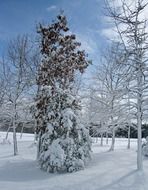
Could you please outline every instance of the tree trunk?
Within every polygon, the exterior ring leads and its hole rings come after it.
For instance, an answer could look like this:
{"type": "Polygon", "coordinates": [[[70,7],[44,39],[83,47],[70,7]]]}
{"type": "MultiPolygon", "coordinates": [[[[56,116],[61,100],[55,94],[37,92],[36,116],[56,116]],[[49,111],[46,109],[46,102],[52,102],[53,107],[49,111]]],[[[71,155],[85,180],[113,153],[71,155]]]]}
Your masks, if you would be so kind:
{"type": "Polygon", "coordinates": [[[110,149],[110,151],[114,151],[115,139],[115,130],[113,128],[112,135],[112,141],[110,149]]]}
{"type": "Polygon", "coordinates": [[[8,127],[5,139],[9,138],[8,137],[9,131],[11,127],[12,123],[12,118],[10,121],[9,127],[8,127]]]}
{"type": "Polygon", "coordinates": [[[38,139],[38,137],[36,131],[34,133],[34,143],[35,145],[38,139]]]}
{"type": "Polygon", "coordinates": [[[100,146],[103,146],[103,133],[101,133],[101,137],[100,146]]]}
{"type": "Polygon", "coordinates": [[[16,133],[16,126],[15,119],[13,119],[13,138],[14,152],[14,156],[18,154],[17,140],[16,133]]]}
{"type": "Polygon", "coordinates": [[[24,127],[24,122],[22,126],[20,138],[22,138],[24,127]]]}
{"type": "Polygon", "coordinates": [[[128,144],[127,148],[130,149],[130,127],[129,125],[128,132],[128,144]]]}
{"type": "Polygon", "coordinates": [[[5,139],[9,138],[8,137],[9,132],[10,128],[10,124],[9,127],[8,127],[5,139]]]}
{"type": "Polygon", "coordinates": [[[137,108],[138,106],[137,115],[137,120],[138,134],[138,138],[137,142],[138,146],[137,155],[137,168],[138,170],[142,170],[143,169],[142,156],[142,129],[141,131],[142,123],[142,68],[140,64],[139,66],[139,70],[137,80],[138,78],[137,83],[138,83],[137,87],[138,85],[137,101],[137,108]]]}
{"type": "Polygon", "coordinates": [[[38,137],[37,150],[37,161],[39,159],[41,146],[41,132],[39,132],[38,137]]]}
{"type": "Polygon", "coordinates": [[[106,143],[108,146],[108,132],[106,132],[106,143]]]}

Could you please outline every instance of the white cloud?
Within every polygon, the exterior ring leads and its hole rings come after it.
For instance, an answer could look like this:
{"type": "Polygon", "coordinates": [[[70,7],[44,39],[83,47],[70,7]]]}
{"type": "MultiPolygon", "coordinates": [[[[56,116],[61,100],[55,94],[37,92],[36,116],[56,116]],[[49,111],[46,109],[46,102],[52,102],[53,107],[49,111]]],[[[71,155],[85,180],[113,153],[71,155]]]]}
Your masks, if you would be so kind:
{"type": "Polygon", "coordinates": [[[91,54],[95,54],[96,51],[98,47],[97,48],[97,43],[93,40],[93,36],[92,36],[91,32],[87,32],[87,34],[85,34],[74,32],[69,31],[66,33],[70,35],[74,33],[76,36],[76,41],[81,43],[80,49],[84,50],[87,52],[85,53],[91,54]]]}
{"type": "Polygon", "coordinates": [[[81,49],[85,50],[87,52],[85,53],[91,54],[95,54],[95,53],[97,49],[97,45],[93,39],[92,40],[91,35],[88,36],[80,34],[76,34],[76,38],[78,42],[79,41],[81,44],[81,49]]]}
{"type": "Polygon", "coordinates": [[[57,7],[54,5],[52,5],[46,8],[48,9],[45,9],[49,12],[55,10],[57,7]]]}
{"type": "Polygon", "coordinates": [[[116,40],[118,37],[117,38],[118,34],[115,27],[111,27],[109,28],[105,28],[101,30],[101,35],[105,36],[107,38],[112,40],[116,40]]]}

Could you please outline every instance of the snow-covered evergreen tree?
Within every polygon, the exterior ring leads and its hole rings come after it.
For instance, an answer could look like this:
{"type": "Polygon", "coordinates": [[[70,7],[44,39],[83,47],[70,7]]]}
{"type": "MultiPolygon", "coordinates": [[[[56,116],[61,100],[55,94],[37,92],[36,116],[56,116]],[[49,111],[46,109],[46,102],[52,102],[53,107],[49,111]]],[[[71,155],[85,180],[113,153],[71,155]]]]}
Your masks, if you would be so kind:
{"type": "Polygon", "coordinates": [[[44,28],[41,24],[38,30],[41,37],[41,47],[42,61],[37,78],[38,90],[36,101],[36,128],[39,136],[38,143],[38,153],[37,157],[40,167],[49,172],[62,172],[66,171],[69,172],[76,171],[83,168],[90,157],[91,143],[88,129],[81,123],[81,107],[77,98],[73,93],[74,80],[76,71],[83,73],[84,71],[90,63],[86,58],[85,52],[78,49],[81,44],[75,41],[75,35],[71,34],[67,25],[66,17],[61,14],[57,16],[57,20],[50,25],[44,28]]]}

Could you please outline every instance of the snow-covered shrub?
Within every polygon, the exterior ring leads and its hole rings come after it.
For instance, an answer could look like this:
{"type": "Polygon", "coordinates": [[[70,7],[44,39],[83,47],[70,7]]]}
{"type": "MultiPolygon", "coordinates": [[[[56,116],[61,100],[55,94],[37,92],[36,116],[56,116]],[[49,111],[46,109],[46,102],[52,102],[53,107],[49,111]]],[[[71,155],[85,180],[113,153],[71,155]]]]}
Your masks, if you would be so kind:
{"type": "Polygon", "coordinates": [[[66,17],[60,14],[57,18],[57,22],[48,27],[44,27],[40,26],[39,32],[42,39],[41,47],[42,59],[42,63],[39,72],[37,82],[39,88],[36,100],[36,113],[35,115],[37,127],[37,132],[39,136],[38,147],[38,161],[41,168],[49,172],[71,172],[83,169],[87,161],[90,157],[91,143],[88,129],[81,123],[81,107],[77,97],[73,93],[75,73],[78,71],[82,73],[89,64],[85,57],[85,52],[77,49],[81,44],[75,41],[75,35],[65,34],[68,30],[66,17]]]}
{"type": "Polygon", "coordinates": [[[142,152],[144,156],[148,156],[148,137],[146,137],[146,141],[142,144],[142,152]]]}
{"type": "Polygon", "coordinates": [[[10,146],[11,143],[9,139],[3,138],[1,139],[0,140],[0,144],[5,145],[5,144],[9,144],[10,146]]]}

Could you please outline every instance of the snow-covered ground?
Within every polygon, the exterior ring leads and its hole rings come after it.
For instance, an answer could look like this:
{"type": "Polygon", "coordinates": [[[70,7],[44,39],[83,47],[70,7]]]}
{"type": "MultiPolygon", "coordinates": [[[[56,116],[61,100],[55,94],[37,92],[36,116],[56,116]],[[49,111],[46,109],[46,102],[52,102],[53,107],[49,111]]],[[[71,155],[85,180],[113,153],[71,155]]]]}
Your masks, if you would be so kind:
{"type": "MultiPolygon", "coordinates": [[[[131,145],[131,149],[127,150],[127,139],[116,139],[116,144],[114,152],[108,152],[109,146],[104,143],[103,147],[99,146],[100,141],[93,143],[93,148],[92,159],[89,165],[83,170],[79,171],[75,173],[63,174],[50,174],[40,170],[35,160],[36,156],[36,148],[33,144],[33,135],[24,134],[21,140],[18,133],[18,139],[19,155],[14,157],[13,154],[13,145],[8,143],[3,143],[2,140],[6,134],[1,132],[0,133],[0,190],[148,190],[148,159],[144,158],[144,171],[139,173],[136,169],[136,140],[132,139],[131,145]]],[[[12,134],[9,134],[9,141],[12,142],[12,134]]]]}

